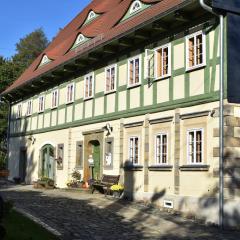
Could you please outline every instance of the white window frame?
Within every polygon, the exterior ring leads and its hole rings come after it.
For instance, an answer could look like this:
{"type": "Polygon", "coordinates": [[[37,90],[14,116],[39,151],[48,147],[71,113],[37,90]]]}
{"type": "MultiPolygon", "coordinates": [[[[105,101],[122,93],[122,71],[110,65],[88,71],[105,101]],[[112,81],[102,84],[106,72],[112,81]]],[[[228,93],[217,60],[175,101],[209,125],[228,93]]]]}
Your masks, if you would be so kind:
{"type": "Polygon", "coordinates": [[[38,102],[38,113],[40,113],[44,112],[45,106],[45,97],[46,96],[42,95],[40,97],[39,95],[38,102]],[[40,109],[40,100],[42,97],[42,101],[44,101],[42,103],[43,107],[44,108],[40,109]]]}
{"type": "MultiPolygon", "coordinates": [[[[118,74],[117,71],[117,64],[112,64],[114,65],[111,65],[105,68],[105,94],[108,93],[114,92],[116,91],[117,75],[118,74]],[[115,70],[115,74],[114,85],[114,89],[108,90],[107,89],[107,72],[110,68],[110,71],[113,67],[115,70]]],[[[111,75],[110,73],[110,77],[111,79],[111,75]]]]}
{"type": "MultiPolygon", "coordinates": [[[[168,147],[169,149],[168,142],[168,133],[166,132],[160,132],[156,134],[155,137],[155,161],[156,165],[167,165],[169,160],[168,159],[168,149],[169,151],[168,147]],[[162,135],[166,135],[167,139],[166,146],[167,144],[166,155],[166,163],[163,163],[162,158],[159,163],[157,160],[157,137],[160,136],[164,136],[162,135]]],[[[162,157],[162,154],[161,155],[162,157]]]]}
{"type": "MultiPolygon", "coordinates": [[[[156,80],[161,79],[167,78],[171,76],[172,67],[171,60],[171,43],[167,43],[167,44],[161,46],[154,49],[154,77],[156,80]],[[168,73],[166,74],[162,74],[161,76],[157,76],[157,74],[158,64],[159,64],[157,60],[157,54],[160,49],[166,49],[164,48],[168,48],[168,73]]],[[[162,63],[162,67],[163,65],[163,58],[161,59],[162,63]]]]}
{"type": "Polygon", "coordinates": [[[90,72],[92,73],[89,73],[84,76],[84,100],[92,99],[94,95],[94,91],[95,89],[94,87],[95,83],[95,79],[94,72],[90,72]],[[87,96],[85,95],[86,93],[86,79],[90,76],[92,76],[92,96],[87,96]]]}
{"type": "Polygon", "coordinates": [[[131,5],[130,10],[130,14],[131,14],[138,12],[141,8],[142,10],[142,5],[141,1],[138,0],[134,1],[131,5]],[[134,9],[136,3],[137,4],[138,3],[140,6],[141,7],[134,9]]]}
{"type": "Polygon", "coordinates": [[[74,102],[75,98],[75,83],[73,82],[71,83],[69,83],[66,87],[66,103],[69,104],[74,102]],[[72,85],[72,99],[69,99],[69,87],[71,87],[72,85]]]}
{"type": "Polygon", "coordinates": [[[96,13],[92,10],[91,10],[88,15],[87,20],[88,21],[89,21],[95,18],[96,17],[96,13]]]}
{"type": "Polygon", "coordinates": [[[204,137],[204,129],[202,128],[191,128],[193,129],[188,129],[187,132],[187,163],[190,165],[203,165],[204,163],[204,144],[205,146],[204,137]],[[189,136],[189,134],[190,132],[194,132],[195,139],[196,139],[196,135],[195,137],[197,131],[201,131],[202,135],[202,149],[201,156],[202,162],[197,163],[196,160],[196,140],[194,143],[194,162],[191,162],[191,160],[189,154],[190,149],[189,148],[189,142],[190,144],[189,139],[190,141],[189,136]]]}
{"type": "Polygon", "coordinates": [[[76,39],[75,44],[78,45],[84,42],[85,40],[85,36],[83,34],[79,34],[76,39]]]}
{"type": "Polygon", "coordinates": [[[16,118],[18,119],[22,117],[22,103],[21,103],[17,104],[16,118]]]}
{"type": "Polygon", "coordinates": [[[27,101],[26,116],[31,116],[32,115],[33,107],[33,103],[32,99],[27,101]]]}
{"type": "Polygon", "coordinates": [[[51,109],[57,108],[58,107],[59,95],[59,91],[60,90],[56,89],[52,91],[51,94],[51,109]],[[53,94],[56,92],[57,93],[56,98],[56,104],[57,105],[53,106],[53,94]]]}
{"type": "MultiPolygon", "coordinates": [[[[140,163],[140,151],[141,153],[140,148],[141,144],[140,143],[140,137],[136,135],[134,136],[130,136],[128,142],[128,158],[130,162],[134,165],[139,165],[140,163]],[[138,138],[138,162],[136,163],[133,162],[135,161],[131,161],[131,139],[135,139],[138,138]]],[[[133,156],[133,160],[134,158],[136,156],[133,156]]]]}
{"type": "MultiPolygon", "coordinates": [[[[127,72],[128,84],[128,88],[131,88],[132,87],[141,85],[142,77],[142,56],[140,55],[138,55],[134,57],[128,59],[128,67],[127,72]],[[136,59],[139,59],[139,81],[138,83],[130,84],[130,62],[133,61],[135,62],[136,59]]],[[[134,71],[134,79],[135,77],[135,69],[134,71]]]]}
{"type": "Polygon", "coordinates": [[[46,54],[45,55],[44,54],[40,63],[40,67],[42,65],[48,64],[47,63],[51,62],[51,58],[50,60],[46,54]]]}
{"type": "Polygon", "coordinates": [[[185,58],[186,64],[186,71],[190,71],[196,69],[206,66],[206,35],[202,30],[197,32],[196,32],[187,36],[186,37],[186,50],[185,48],[186,54],[186,60],[185,58]],[[196,38],[198,35],[202,35],[203,47],[203,63],[199,64],[196,64],[196,56],[197,58],[196,50],[196,46],[195,44],[194,51],[194,62],[195,62],[194,66],[189,67],[189,39],[193,38],[194,36],[194,40],[196,43],[196,38]]]}

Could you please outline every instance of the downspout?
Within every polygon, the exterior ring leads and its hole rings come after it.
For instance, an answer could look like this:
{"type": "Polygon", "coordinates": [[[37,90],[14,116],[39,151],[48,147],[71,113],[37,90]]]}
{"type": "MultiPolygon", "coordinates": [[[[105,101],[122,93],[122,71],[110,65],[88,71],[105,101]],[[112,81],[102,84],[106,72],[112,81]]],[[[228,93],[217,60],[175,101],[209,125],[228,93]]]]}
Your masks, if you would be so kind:
{"type": "Polygon", "coordinates": [[[9,101],[5,102],[8,104],[8,120],[7,135],[7,168],[8,170],[9,156],[9,146],[10,132],[10,128],[11,112],[12,108],[10,103],[9,101]]]}
{"type": "Polygon", "coordinates": [[[222,230],[224,226],[224,190],[224,138],[224,114],[223,116],[224,108],[224,17],[222,14],[218,14],[214,12],[212,8],[206,4],[205,4],[204,0],[199,0],[199,2],[203,9],[219,17],[220,21],[220,84],[219,88],[220,92],[219,107],[219,137],[220,135],[219,142],[219,225],[222,230]]]}

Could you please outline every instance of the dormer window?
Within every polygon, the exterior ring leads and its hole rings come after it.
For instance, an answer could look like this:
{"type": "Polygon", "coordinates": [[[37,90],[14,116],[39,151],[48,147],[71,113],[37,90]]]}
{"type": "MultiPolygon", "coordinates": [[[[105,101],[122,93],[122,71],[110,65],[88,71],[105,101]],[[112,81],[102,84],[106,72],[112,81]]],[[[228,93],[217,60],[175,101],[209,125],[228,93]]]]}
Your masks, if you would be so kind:
{"type": "Polygon", "coordinates": [[[46,56],[45,54],[42,58],[40,65],[41,66],[46,64],[52,61],[48,58],[47,54],[46,56]]]}
{"type": "Polygon", "coordinates": [[[136,1],[134,1],[131,6],[130,10],[130,14],[132,14],[138,11],[142,8],[142,3],[138,0],[136,1]]]}
{"type": "Polygon", "coordinates": [[[85,38],[83,34],[79,34],[75,42],[76,45],[83,43],[85,40],[85,38]]]}
{"type": "Polygon", "coordinates": [[[95,12],[94,11],[90,11],[87,18],[87,21],[89,21],[95,18],[96,16],[95,12]]]}

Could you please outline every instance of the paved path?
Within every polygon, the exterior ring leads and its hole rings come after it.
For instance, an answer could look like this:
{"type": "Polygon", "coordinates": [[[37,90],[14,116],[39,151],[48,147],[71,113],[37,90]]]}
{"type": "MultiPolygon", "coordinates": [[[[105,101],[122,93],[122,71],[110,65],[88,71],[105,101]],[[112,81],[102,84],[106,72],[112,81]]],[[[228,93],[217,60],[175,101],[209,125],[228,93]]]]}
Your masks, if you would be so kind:
{"type": "Polygon", "coordinates": [[[13,200],[16,207],[36,217],[46,224],[60,233],[63,240],[136,240],[144,239],[145,240],[185,240],[192,239],[203,240],[207,239],[216,240],[240,240],[240,232],[221,232],[216,228],[206,227],[193,221],[184,219],[179,216],[166,213],[153,208],[142,206],[137,204],[120,201],[97,194],[76,193],[56,190],[35,191],[31,186],[23,187],[8,186],[10,187],[0,189],[0,192],[5,199],[13,200]]]}

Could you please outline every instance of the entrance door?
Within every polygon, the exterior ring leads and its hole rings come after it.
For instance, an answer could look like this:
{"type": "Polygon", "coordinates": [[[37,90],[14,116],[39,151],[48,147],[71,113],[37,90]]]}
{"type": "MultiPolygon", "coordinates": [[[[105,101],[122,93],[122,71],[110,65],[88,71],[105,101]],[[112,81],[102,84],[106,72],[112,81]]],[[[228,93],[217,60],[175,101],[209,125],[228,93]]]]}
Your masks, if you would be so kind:
{"type": "Polygon", "coordinates": [[[92,154],[94,162],[93,175],[93,179],[100,179],[100,143],[96,140],[90,142],[92,146],[92,154]]]}
{"type": "Polygon", "coordinates": [[[46,145],[42,148],[41,152],[42,150],[42,177],[47,177],[53,179],[54,179],[55,171],[54,172],[55,168],[54,153],[54,148],[50,145],[46,145]]]}
{"type": "Polygon", "coordinates": [[[19,177],[21,178],[21,182],[25,182],[26,174],[27,170],[26,172],[27,164],[27,152],[25,148],[20,150],[19,166],[19,177]]]}

